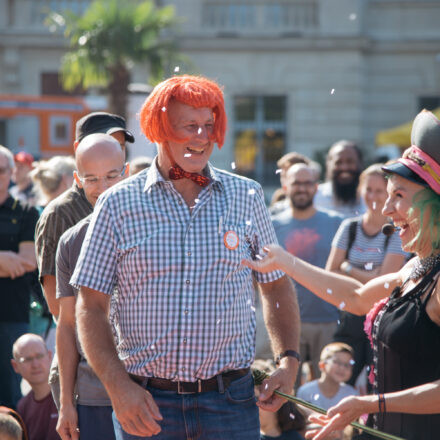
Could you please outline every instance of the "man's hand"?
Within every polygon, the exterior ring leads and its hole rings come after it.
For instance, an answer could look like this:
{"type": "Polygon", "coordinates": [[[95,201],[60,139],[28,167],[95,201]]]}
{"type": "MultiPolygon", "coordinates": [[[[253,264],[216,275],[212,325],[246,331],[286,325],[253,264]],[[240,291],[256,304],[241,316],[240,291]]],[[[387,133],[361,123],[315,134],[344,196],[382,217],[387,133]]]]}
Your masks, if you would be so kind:
{"type": "Polygon", "coordinates": [[[284,404],[286,400],[278,395],[274,394],[274,390],[278,390],[284,393],[288,394],[292,393],[295,380],[298,368],[298,361],[292,358],[289,362],[290,367],[286,367],[282,366],[274,371],[270,377],[264,380],[260,387],[260,395],[257,404],[261,409],[268,411],[275,412],[284,404]]]}
{"type": "Polygon", "coordinates": [[[56,430],[60,436],[62,440],[79,440],[78,419],[77,412],[73,404],[68,406],[61,405],[56,430]]]}
{"type": "Polygon", "coordinates": [[[153,398],[149,392],[130,380],[127,382],[124,381],[124,385],[119,387],[113,391],[109,392],[115,414],[124,431],[129,434],[133,435],[150,437],[157,434],[162,430],[157,422],[163,419],[153,398]]]}
{"type": "Polygon", "coordinates": [[[7,275],[12,279],[14,279],[23,275],[27,272],[33,270],[33,266],[25,259],[20,256],[16,253],[11,251],[2,251],[0,254],[0,266],[2,274],[7,275]]]}

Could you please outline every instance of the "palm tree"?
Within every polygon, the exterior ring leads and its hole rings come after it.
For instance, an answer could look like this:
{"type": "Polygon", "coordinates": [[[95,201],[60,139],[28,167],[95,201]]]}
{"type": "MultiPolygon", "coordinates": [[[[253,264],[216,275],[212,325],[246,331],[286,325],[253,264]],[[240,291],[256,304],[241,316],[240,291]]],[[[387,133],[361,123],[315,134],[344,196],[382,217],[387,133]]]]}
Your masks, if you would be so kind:
{"type": "Polygon", "coordinates": [[[125,117],[129,84],[131,79],[131,69],[137,63],[147,63],[149,70],[148,82],[153,84],[162,78],[164,73],[172,60],[177,58],[174,40],[163,35],[167,30],[171,30],[176,23],[173,6],[157,8],[152,1],[130,0],[95,0],[82,15],[77,15],[70,11],[66,11],[61,15],[55,12],[49,15],[47,23],[52,31],[55,26],[64,28],[64,34],[70,43],[70,48],[63,58],[61,67],[63,88],[70,91],[79,86],[85,89],[94,86],[107,87],[110,111],[125,117]]]}

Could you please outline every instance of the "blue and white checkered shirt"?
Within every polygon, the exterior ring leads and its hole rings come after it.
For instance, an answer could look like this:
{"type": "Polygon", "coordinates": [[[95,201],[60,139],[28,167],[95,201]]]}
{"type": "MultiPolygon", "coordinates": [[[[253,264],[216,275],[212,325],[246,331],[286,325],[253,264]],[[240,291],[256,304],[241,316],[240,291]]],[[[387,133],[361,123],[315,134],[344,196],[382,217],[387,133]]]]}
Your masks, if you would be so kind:
{"type": "Polygon", "coordinates": [[[117,336],[117,350],[129,373],[191,382],[209,378],[223,371],[248,367],[253,362],[255,341],[255,318],[253,276],[260,283],[272,282],[284,275],[280,271],[263,274],[255,273],[240,264],[241,259],[251,257],[251,252],[264,244],[276,242],[276,237],[264,201],[261,186],[254,181],[208,166],[212,183],[202,190],[191,211],[171,182],[163,179],[154,161],[151,167],[111,188],[102,195],[97,203],[71,283],[76,287],[84,286],[111,295],[117,285],[114,320],[117,336]],[[226,247],[225,234],[230,237],[233,230],[232,238],[238,237],[238,247],[233,239],[226,247]]]}

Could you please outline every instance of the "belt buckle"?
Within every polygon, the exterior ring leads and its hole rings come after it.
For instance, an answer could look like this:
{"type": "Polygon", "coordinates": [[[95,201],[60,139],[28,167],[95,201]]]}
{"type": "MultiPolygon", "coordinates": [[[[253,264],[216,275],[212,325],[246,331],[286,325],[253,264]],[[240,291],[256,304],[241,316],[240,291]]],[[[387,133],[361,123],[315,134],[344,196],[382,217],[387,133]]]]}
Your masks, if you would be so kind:
{"type": "Polygon", "coordinates": [[[190,394],[201,393],[202,389],[202,386],[201,379],[198,379],[197,382],[197,391],[184,391],[182,387],[182,383],[181,381],[177,381],[177,393],[180,394],[190,394]]]}

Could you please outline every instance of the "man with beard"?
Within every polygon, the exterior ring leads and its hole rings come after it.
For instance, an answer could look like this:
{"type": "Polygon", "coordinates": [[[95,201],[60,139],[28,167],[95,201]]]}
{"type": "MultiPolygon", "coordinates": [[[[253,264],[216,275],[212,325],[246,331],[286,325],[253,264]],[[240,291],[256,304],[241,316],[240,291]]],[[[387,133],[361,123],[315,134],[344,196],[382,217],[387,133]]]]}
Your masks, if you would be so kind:
{"type": "Polygon", "coordinates": [[[341,140],[332,145],[327,155],[326,164],[326,174],[327,181],[319,185],[315,200],[315,205],[322,209],[331,210],[338,212],[346,218],[356,216],[365,212],[365,206],[363,201],[359,196],[357,190],[358,190],[359,176],[362,170],[362,154],[357,145],[353,142],[345,140],[341,140]]]}
{"type": "MultiPolygon", "coordinates": [[[[314,199],[318,186],[315,170],[306,164],[298,163],[290,167],[286,174],[283,187],[289,202],[289,207],[282,212],[272,217],[274,228],[279,242],[286,250],[312,264],[324,268],[331,248],[332,239],[343,218],[335,212],[322,211],[315,208],[314,199]]],[[[314,295],[301,285],[297,285],[297,293],[301,320],[300,355],[303,362],[310,361],[313,378],[319,377],[319,363],[320,353],[324,346],[332,341],[332,337],[336,328],[339,315],[338,309],[314,295]]],[[[301,375],[298,373],[295,389],[300,385],[301,375]]]]}

